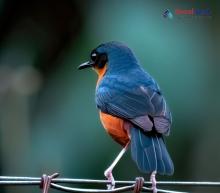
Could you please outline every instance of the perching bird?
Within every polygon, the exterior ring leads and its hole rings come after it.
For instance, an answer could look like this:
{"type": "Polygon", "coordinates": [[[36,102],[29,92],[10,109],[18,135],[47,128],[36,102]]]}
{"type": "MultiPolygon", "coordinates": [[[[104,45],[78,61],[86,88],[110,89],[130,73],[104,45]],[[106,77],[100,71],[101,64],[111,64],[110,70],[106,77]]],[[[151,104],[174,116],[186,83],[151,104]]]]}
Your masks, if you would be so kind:
{"type": "Polygon", "coordinates": [[[116,42],[109,42],[100,45],[91,52],[90,60],[80,65],[78,69],[83,69],[91,66],[98,74],[98,79],[96,89],[95,100],[100,113],[100,118],[103,125],[106,130],[114,140],[123,146],[122,150],[111,165],[104,173],[107,179],[111,181],[111,188],[114,188],[115,182],[112,173],[114,167],[126,151],[130,143],[131,149],[131,154],[133,159],[136,163],[140,171],[147,173],[151,173],[152,190],[156,193],[156,181],[155,177],[156,173],[164,175],[171,175],[174,171],[174,166],[165,145],[163,137],[165,135],[169,135],[172,119],[170,111],[159,87],[155,80],[141,67],[132,50],[122,43],[116,42]]]}

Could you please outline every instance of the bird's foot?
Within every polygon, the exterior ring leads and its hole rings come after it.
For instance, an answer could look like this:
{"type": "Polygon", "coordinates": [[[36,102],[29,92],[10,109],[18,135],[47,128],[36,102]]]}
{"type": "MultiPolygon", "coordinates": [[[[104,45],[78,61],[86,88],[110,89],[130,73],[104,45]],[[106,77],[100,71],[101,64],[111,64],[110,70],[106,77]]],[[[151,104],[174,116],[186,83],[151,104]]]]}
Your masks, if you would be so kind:
{"type": "Polygon", "coordinates": [[[156,184],[157,184],[156,177],[156,171],[153,171],[150,177],[150,180],[152,184],[152,187],[151,188],[153,193],[157,193],[157,189],[156,184]]]}
{"type": "Polygon", "coordinates": [[[111,169],[107,169],[107,171],[106,169],[104,173],[105,177],[109,180],[107,181],[110,181],[110,184],[107,185],[107,189],[110,190],[114,189],[115,187],[115,182],[114,178],[112,174],[112,170],[111,169]]]}

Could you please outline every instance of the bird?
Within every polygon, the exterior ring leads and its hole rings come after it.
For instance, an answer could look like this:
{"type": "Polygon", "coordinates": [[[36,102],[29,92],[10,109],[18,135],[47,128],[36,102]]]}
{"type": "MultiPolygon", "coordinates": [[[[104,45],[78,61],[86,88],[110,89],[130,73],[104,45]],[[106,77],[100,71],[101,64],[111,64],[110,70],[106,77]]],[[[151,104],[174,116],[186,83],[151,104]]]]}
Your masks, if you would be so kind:
{"type": "Polygon", "coordinates": [[[150,180],[152,183],[152,192],[157,193],[156,180],[156,174],[165,175],[172,175],[174,172],[174,165],[166,147],[164,137],[169,135],[172,122],[172,115],[166,101],[158,84],[152,76],[148,72],[144,70],[134,53],[128,46],[123,43],[116,41],[111,41],[99,45],[91,51],[89,60],[79,65],[78,69],[92,68],[98,75],[95,91],[95,101],[98,109],[101,122],[108,134],[118,143],[123,147],[121,151],[109,167],[105,170],[104,175],[109,181],[108,189],[115,189],[115,181],[112,172],[114,168],[130,146],[131,151],[131,155],[139,170],[144,173],[150,173],[150,180]]]}

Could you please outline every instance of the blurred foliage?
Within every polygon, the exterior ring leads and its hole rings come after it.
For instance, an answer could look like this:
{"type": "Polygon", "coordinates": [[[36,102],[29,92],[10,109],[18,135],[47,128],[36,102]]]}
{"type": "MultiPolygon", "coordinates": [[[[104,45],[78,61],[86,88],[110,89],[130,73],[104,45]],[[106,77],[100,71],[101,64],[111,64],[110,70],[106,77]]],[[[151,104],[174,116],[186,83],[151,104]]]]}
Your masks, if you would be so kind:
{"type": "MultiPolygon", "coordinates": [[[[155,1],[151,0],[125,1],[111,1],[99,0],[93,1],[47,0],[29,1],[1,0],[0,5],[0,139],[0,169],[1,175],[39,176],[44,173],[60,172],[63,177],[90,178],[103,178],[103,172],[117,154],[121,147],[114,142],[105,132],[100,123],[94,100],[94,94],[96,75],[90,70],[82,72],[77,71],[77,66],[88,59],[90,50],[102,42],[115,40],[124,42],[132,48],[143,66],[159,83],[172,110],[174,121],[171,134],[167,141],[167,145],[175,165],[175,174],[171,177],[159,177],[159,179],[176,180],[220,180],[218,165],[220,161],[220,156],[218,152],[220,131],[219,126],[220,91],[219,87],[220,77],[219,53],[220,37],[219,15],[220,5],[219,1],[155,1]],[[176,8],[188,9],[193,8],[210,8],[212,13],[211,17],[180,17],[174,14],[176,8]],[[163,18],[162,13],[167,9],[173,11],[174,19],[163,18]]],[[[128,152],[115,169],[114,173],[116,179],[133,179],[137,176],[142,175],[137,169],[128,152]]],[[[1,188],[1,192],[40,192],[32,188],[1,188]]],[[[207,189],[203,192],[212,192],[207,189]]],[[[144,175],[146,180],[149,175],[144,175]]]]}

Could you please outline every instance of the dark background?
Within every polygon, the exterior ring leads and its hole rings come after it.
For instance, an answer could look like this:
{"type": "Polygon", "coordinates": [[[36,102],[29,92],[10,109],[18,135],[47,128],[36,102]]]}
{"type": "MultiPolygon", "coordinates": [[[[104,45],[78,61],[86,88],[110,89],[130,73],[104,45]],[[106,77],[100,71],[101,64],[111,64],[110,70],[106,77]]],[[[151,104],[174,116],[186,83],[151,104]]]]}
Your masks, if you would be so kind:
{"type": "MultiPolygon", "coordinates": [[[[0,0],[0,175],[25,176],[40,176],[44,173],[60,172],[62,177],[103,179],[103,172],[121,149],[105,132],[100,123],[94,100],[95,83],[97,78],[93,70],[77,71],[77,65],[88,60],[90,51],[100,43],[115,40],[124,42],[134,51],[145,69],[158,81],[165,95],[173,114],[173,124],[170,137],[166,140],[168,148],[175,165],[175,174],[170,177],[158,177],[158,179],[169,180],[207,180],[220,181],[219,167],[220,159],[220,130],[219,126],[220,92],[219,86],[220,78],[220,35],[220,1],[155,1],[151,0],[135,1],[113,1],[101,0],[91,1],[51,0],[0,0]],[[175,14],[175,9],[192,9],[190,8],[211,9],[211,16],[181,16],[175,14]],[[162,14],[167,8],[173,13],[173,19],[163,18],[162,14]]],[[[123,180],[133,180],[137,176],[143,175],[147,180],[149,176],[140,173],[131,159],[129,151],[114,170],[115,178],[123,180]]],[[[6,188],[0,187],[0,192],[41,192],[37,188],[29,187],[6,188]]],[[[197,192],[219,192],[219,190],[213,189],[197,189],[197,192]]]]}

